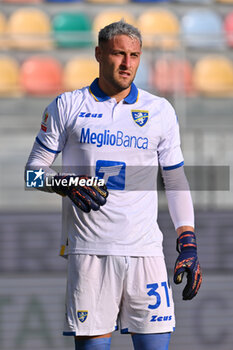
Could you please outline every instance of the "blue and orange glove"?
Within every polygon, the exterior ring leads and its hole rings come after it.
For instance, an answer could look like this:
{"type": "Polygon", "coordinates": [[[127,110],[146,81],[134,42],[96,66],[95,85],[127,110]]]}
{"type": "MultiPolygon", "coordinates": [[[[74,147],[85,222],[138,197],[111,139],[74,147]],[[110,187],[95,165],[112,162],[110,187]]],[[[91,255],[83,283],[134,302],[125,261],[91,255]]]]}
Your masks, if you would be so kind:
{"type": "Polygon", "coordinates": [[[174,271],[174,283],[179,284],[182,282],[185,271],[187,274],[187,283],[183,291],[183,300],[191,300],[197,293],[200,287],[202,280],[202,274],[200,266],[197,255],[197,247],[195,233],[191,231],[184,231],[177,239],[177,251],[180,253],[176,261],[174,271]]]}
{"type": "MultiPolygon", "coordinates": [[[[108,193],[106,185],[100,186],[96,185],[90,186],[82,186],[78,184],[67,186],[62,185],[62,182],[58,182],[65,179],[68,183],[71,178],[75,180],[76,176],[66,175],[65,176],[59,175],[54,176],[55,183],[52,187],[53,191],[63,196],[68,196],[71,200],[78,208],[87,213],[92,210],[96,211],[100,209],[100,206],[103,206],[106,202],[107,197],[108,193]]],[[[77,178],[86,180],[91,177],[85,176],[80,176],[77,178]]]]}

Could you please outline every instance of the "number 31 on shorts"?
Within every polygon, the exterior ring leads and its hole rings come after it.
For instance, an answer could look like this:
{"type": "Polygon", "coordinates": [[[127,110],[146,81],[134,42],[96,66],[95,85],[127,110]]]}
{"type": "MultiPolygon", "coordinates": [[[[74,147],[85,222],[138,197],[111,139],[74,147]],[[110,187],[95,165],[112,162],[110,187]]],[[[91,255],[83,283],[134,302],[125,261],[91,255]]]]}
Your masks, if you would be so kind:
{"type": "MultiPolygon", "coordinates": [[[[161,290],[159,294],[158,288],[161,286],[165,294],[166,306],[169,307],[170,307],[170,302],[168,289],[168,285],[166,281],[160,283],[157,283],[147,284],[147,287],[149,290],[147,294],[152,297],[155,297],[155,303],[153,304],[149,304],[148,307],[150,309],[156,309],[161,305],[161,290]]],[[[162,298],[163,301],[165,299],[163,298],[162,298]]]]}

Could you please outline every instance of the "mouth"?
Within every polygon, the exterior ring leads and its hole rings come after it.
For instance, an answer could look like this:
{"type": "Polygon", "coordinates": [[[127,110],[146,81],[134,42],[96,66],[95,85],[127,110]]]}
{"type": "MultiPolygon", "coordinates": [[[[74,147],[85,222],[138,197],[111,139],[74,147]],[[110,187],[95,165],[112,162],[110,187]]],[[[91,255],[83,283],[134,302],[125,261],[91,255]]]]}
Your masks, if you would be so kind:
{"type": "Polygon", "coordinates": [[[130,72],[126,71],[124,71],[120,70],[119,72],[119,76],[120,75],[124,77],[128,77],[132,74],[130,72]]]}

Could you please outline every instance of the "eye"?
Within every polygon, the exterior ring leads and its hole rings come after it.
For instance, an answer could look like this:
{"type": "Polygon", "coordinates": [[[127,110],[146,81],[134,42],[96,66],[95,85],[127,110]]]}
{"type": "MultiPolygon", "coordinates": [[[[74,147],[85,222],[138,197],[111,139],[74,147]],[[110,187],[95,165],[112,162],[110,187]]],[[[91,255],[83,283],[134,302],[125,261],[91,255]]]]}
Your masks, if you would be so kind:
{"type": "Polygon", "coordinates": [[[115,56],[120,55],[124,55],[124,52],[116,51],[112,53],[114,54],[112,55],[117,55],[115,56]]]}

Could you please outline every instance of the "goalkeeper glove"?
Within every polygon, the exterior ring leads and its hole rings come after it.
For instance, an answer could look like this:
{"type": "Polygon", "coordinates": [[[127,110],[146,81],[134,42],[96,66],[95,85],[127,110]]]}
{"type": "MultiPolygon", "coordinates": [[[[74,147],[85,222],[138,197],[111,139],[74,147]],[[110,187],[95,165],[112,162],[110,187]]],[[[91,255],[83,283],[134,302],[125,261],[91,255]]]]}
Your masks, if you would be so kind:
{"type": "Polygon", "coordinates": [[[87,176],[78,176],[77,186],[75,182],[76,176],[67,175],[63,176],[57,174],[54,178],[54,184],[52,187],[53,191],[63,196],[68,196],[75,205],[83,211],[87,213],[90,212],[91,209],[95,211],[99,210],[101,205],[102,207],[106,203],[106,199],[108,195],[108,193],[106,185],[99,186],[97,185],[89,186],[85,185],[83,186],[79,185],[79,179],[83,179],[87,180],[91,178],[87,176]],[[67,186],[64,186],[62,183],[65,178],[67,186]],[[71,178],[73,183],[76,185],[69,185],[71,178]]]}
{"type": "Polygon", "coordinates": [[[184,231],[177,239],[177,251],[180,253],[176,261],[174,271],[174,284],[181,284],[185,271],[187,274],[187,283],[183,291],[183,300],[191,300],[197,293],[200,287],[202,280],[202,274],[200,266],[197,255],[197,249],[196,238],[194,232],[188,231],[184,231]]]}

